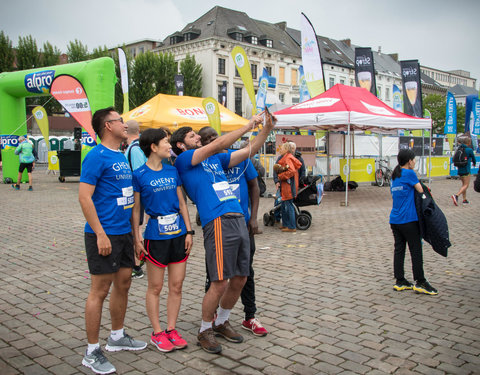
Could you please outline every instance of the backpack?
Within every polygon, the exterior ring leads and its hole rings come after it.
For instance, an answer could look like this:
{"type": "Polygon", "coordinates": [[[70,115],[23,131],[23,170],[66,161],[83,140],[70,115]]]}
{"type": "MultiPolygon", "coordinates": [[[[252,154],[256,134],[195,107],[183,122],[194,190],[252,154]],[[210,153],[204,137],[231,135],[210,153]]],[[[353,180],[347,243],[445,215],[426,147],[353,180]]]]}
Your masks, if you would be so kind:
{"type": "Polygon", "coordinates": [[[459,146],[455,152],[452,160],[455,167],[463,167],[467,166],[468,162],[468,156],[466,152],[466,148],[461,146],[459,146]]]}

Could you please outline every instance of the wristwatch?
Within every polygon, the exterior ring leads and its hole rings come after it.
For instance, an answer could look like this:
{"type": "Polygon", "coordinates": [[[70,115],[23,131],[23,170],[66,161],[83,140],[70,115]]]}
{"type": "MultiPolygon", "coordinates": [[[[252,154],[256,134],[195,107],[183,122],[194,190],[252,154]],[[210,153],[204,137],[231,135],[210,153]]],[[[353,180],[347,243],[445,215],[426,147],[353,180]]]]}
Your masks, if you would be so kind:
{"type": "Polygon", "coordinates": [[[186,234],[195,235],[195,231],[193,230],[189,230],[191,231],[186,231],[186,234]]]}

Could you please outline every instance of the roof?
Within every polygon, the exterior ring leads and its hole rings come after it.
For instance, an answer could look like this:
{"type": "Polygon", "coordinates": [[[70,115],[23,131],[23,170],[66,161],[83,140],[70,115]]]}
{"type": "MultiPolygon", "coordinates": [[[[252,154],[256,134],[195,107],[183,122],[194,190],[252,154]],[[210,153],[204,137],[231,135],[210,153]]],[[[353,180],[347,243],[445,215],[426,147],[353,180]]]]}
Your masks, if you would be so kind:
{"type": "Polygon", "coordinates": [[[474,94],[474,95],[478,95],[478,91],[475,88],[457,84],[453,87],[447,89],[455,96],[466,96],[474,94]]]}

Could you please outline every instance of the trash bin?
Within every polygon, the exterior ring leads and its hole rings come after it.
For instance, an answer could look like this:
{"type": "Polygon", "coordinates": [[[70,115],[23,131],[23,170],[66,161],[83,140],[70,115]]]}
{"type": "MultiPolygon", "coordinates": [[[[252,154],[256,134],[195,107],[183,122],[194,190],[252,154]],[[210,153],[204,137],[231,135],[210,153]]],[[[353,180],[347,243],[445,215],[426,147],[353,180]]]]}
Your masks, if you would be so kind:
{"type": "Polygon", "coordinates": [[[67,150],[59,151],[58,150],[57,155],[59,160],[59,164],[60,174],[58,178],[60,182],[65,182],[65,177],[72,176],[80,176],[81,160],[81,151],[67,150]]]}

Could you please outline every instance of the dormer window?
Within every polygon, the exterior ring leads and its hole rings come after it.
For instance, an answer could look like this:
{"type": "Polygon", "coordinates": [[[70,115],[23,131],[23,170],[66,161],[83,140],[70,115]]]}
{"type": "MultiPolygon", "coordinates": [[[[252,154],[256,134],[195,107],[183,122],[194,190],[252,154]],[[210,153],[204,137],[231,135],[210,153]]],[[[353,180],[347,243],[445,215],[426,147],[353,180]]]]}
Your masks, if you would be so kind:
{"type": "Polygon", "coordinates": [[[266,47],[271,48],[273,48],[273,41],[269,39],[268,39],[264,42],[266,42],[266,47]]]}
{"type": "Polygon", "coordinates": [[[259,39],[260,44],[261,44],[269,48],[273,48],[273,40],[268,38],[266,35],[261,35],[259,39]]]}
{"type": "Polygon", "coordinates": [[[257,45],[258,43],[258,38],[256,36],[252,36],[251,39],[251,44],[257,45]]]}
{"type": "Polygon", "coordinates": [[[171,45],[179,43],[184,41],[184,37],[183,36],[180,32],[177,32],[171,36],[170,39],[170,43],[171,45]]]}

